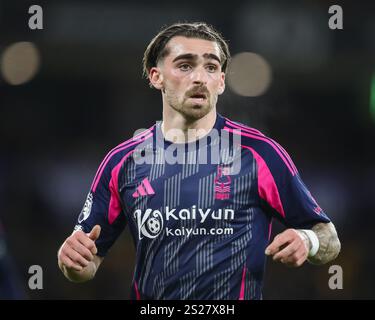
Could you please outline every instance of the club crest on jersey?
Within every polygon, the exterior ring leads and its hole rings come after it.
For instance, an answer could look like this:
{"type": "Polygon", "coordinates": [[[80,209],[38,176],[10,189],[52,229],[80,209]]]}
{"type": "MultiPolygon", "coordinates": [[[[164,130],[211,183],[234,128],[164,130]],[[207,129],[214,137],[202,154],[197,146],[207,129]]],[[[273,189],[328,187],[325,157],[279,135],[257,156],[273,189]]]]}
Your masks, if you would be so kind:
{"type": "Polygon", "coordinates": [[[217,168],[217,174],[214,180],[215,186],[215,199],[218,200],[224,200],[229,199],[230,195],[231,183],[230,171],[230,167],[226,166],[219,165],[217,168]]]}
{"type": "Polygon", "coordinates": [[[163,227],[163,217],[160,211],[158,210],[147,209],[142,216],[142,211],[139,209],[134,212],[134,216],[137,221],[139,240],[141,240],[144,236],[151,239],[156,238],[160,233],[163,227]]]}
{"type": "Polygon", "coordinates": [[[78,221],[80,223],[88,218],[91,212],[93,200],[93,196],[91,192],[90,192],[87,197],[86,201],[82,210],[79,216],[78,221]]]}

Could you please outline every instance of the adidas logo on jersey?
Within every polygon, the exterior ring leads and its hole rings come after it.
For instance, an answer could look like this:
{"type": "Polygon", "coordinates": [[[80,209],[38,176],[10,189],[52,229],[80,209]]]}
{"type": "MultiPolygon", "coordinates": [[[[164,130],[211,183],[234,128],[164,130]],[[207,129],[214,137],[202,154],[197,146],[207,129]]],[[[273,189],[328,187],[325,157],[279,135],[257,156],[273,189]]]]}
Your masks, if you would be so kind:
{"type": "Polygon", "coordinates": [[[155,194],[155,193],[148,179],[146,177],[137,188],[136,191],[131,195],[135,198],[142,196],[146,196],[155,194]]]}

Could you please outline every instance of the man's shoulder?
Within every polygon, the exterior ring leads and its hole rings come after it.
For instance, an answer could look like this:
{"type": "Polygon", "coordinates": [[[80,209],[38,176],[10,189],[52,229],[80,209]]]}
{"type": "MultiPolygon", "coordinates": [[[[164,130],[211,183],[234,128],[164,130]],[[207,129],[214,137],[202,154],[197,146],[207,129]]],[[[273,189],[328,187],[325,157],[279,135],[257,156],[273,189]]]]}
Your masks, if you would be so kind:
{"type": "Polygon", "coordinates": [[[273,163],[278,166],[281,165],[286,166],[294,175],[297,171],[297,170],[291,158],[286,150],[275,140],[266,135],[260,131],[256,129],[246,125],[239,122],[233,121],[225,118],[225,126],[226,130],[238,135],[241,136],[241,146],[246,149],[250,152],[257,158],[261,158],[267,163],[273,163]]]}
{"type": "Polygon", "coordinates": [[[101,166],[106,167],[114,167],[125,158],[126,158],[135,150],[137,146],[149,140],[153,137],[155,130],[155,124],[153,126],[147,129],[141,129],[136,131],[133,137],[119,144],[108,152],[102,162],[101,166]]]}
{"type": "Polygon", "coordinates": [[[246,147],[266,148],[272,144],[277,144],[277,142],[259,130],[253,127],[247,125],[240,122],[236,121],[226,118],[224,118],[225,122],[224,127],[225,130],[230,132],[236,135],[241,136],[241,144],[246,147]]]}

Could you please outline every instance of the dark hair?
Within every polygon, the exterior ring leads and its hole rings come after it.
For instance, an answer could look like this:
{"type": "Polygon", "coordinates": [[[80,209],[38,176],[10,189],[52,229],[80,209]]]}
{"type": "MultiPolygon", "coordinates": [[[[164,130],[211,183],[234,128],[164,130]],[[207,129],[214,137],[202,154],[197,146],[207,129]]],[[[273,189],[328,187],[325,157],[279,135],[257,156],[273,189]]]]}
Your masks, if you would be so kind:
{"type": "Polygon", "coordinates": [[[165,57],[169,52],[165,45],[175,36],[182,36],[190,38],[197,38],[216,42],[219,46],[220,50],[222,69],[225,74],[230,56],[228,45],[220,33],[211,26],[203,22],[194,22],[192,23],[176,23],[163,28],[150,42],[145,51],[143,59],[143,75],[147,78],[151,68],[156,66],[159,60],[165,57]]]}

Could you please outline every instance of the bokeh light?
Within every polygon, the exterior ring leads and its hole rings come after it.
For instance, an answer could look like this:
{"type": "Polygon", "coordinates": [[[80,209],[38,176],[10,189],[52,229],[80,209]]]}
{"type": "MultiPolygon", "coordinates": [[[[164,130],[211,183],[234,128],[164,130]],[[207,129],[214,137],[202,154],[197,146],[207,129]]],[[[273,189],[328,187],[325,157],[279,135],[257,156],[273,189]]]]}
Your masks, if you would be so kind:
{"type": "Polygon", "coordinates": [[[257,54],[249,52],[243,52],[234,56],[229,66],[229,71],[227,77],[229,87],[237,94],[242,96],[253,97],[264,94],[270,86],[272,78],[271,66],[263,57],[257,54]]]}
{"type": "Polygon", "coordinates": [[[40,63],[40,54],[38,49],[33,43],[29,42],[19,42],[12,44],[5,49],[1,57],[1,70],[2,76],[6,82],[12,85],[20,85],[25,83],[31,80],[35,76],[39,69],[40,63]]]}

